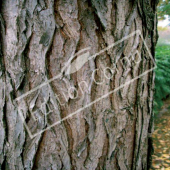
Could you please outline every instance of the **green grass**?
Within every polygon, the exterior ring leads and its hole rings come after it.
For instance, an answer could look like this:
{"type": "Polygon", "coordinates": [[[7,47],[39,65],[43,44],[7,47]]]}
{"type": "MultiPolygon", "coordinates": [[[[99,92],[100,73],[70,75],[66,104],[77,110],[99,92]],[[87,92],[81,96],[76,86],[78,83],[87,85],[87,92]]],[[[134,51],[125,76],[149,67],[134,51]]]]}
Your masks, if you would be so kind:
{"type": "Polygon", "coordinates": [[[163,104],[163,100],[166,99],[167,96],[170,95],[170,45],[162,44],[160,45],[158,45],[156,49],[156,59],[157,69],[155,71],[156,75],[155,80],[155,88],[154,105],[154,109],[155,113],[158,113],[163,104]]]}

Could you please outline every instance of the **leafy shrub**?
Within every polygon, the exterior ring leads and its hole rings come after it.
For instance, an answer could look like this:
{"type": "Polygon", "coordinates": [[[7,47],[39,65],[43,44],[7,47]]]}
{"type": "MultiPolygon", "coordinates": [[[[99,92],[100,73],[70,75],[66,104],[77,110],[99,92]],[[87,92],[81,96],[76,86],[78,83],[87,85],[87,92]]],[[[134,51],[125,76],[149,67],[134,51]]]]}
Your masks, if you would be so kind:
{"type": "Polygon", "coordinates": [[[162,101],[167,98],[170,94],[170,45],[164,45],[160,46],[157,46],[156,53],[156,59],[157,67],[155,71],[156,75],[155,80],[155,85],[154,108],[155,113],[159,113],[158,112],[164,103],[162,101]]]}

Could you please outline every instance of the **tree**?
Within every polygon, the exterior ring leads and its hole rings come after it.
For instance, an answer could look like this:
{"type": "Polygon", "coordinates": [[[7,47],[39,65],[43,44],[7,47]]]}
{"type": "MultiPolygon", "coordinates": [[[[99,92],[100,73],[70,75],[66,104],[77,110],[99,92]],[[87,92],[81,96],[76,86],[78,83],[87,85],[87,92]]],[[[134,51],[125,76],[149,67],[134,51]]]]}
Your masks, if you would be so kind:
{"type": "Polygon", "coordinates": [[[167,14],[169,18],[170,14],[170,0],[160,0],[158,6],[158,19],[162,20],[166,18],[165,17],[167,14]]]}
{"type": "Polygon", "coordinates": [[[100,169],[122,169],[149,169],[152,151],[152,143],[153,105],[154,75],[152,71],[136,79],[140,75],[154,66],[149,54],[154,55],[157,40],[156,9],[157,1],[153,0],[134,1],[116,0],[112,1],[96,0],[72,0],[68,1],[60,0],[18,1],[6,0],[1,2],[0,29],[1,36],[0,61],[0,157],[0,170],[12,170],[51,169],[55,170],[64,169],[68,170],[73,169],[89,170],[100,169]],[[146,45],[137,31],[134,35],[135,30],[140,30],[146,45]],[[121,85],[134,79],[131,83],[121,86],[121,85]],[[108,46],[116,42],[115,46],[108,46]],[[69,117],[70,113],[75,113],[69,117]],[[72,56],[73,60],[69,63],[72,56]],[[115,92],[111,93],[115,88],[115,92]]]}

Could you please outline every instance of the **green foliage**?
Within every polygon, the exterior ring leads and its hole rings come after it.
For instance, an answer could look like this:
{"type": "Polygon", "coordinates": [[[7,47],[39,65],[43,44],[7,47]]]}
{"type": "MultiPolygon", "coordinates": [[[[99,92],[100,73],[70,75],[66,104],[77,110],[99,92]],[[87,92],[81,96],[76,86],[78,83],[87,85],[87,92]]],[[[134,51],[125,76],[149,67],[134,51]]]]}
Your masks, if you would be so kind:
{"type": "Polygon", "coordinates": [[[170,18],[170,0],[160,0],[158,6],[158,11],[157,9],[158,13],[157,11],[158,15],[158,19],[161,19],[159,20],[165,19],[165,15],[168,15],[170,18]]]}
{"type": "Polygon", "coordinates": [[[155,97],[154,104],[154,109],[157,113],[163,104],[162,100],[166,98],[169,94],[170,96],[170,45],[160,45],[162,46],[157,46],[156,53],[156,59],[157,67],[155,71],[156,75],[155,80],[155,94],[154,99],[155,97]]]}

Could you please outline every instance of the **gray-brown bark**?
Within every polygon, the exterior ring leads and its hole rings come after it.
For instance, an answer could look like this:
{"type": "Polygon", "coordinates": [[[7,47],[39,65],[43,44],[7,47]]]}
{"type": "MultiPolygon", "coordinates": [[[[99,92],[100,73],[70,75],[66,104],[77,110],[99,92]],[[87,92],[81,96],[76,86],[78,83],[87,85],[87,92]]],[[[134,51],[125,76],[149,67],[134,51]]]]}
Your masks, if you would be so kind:
{"type": "Polygon", "coordinates": [[[150,136],[152,132],[152,123],[153,112],[152,108],[154,80],[153,71],[147,74],[81,111],[70,118],[31,139],[27,131],[19,114],[19,108],[21,108],[23,116],[32,134],[44,129],[79,109],[83,106],[92,102],[128,81],[136,77],[145,71],[150,69],[154,65],[149,56],[142,40],[138,34],[99,55],[85,63],[81,69],[71,75],[63,74],[62,78],[53,81],[23,98],[17,101],[15,99],[25,93],[59,74],[70,57],[80,50],[89,47],[90,56],[105,48],[109,45],[121,39],[136,30],[140,30],[153,57],[157,40],[156,17],[156,7],[157,1],[153,0],[136,0],[132,1],[118,0],[21,0],[5,0],[1,2],[0,21],[1,46],[0,47],[0,169],[5,170],[12,170],[51,169],[55,170],[64,169],[68,170],[72,169],[85,170],[103,169],[110,170],[148,169],[150,162],[150,156],[152,149],[152,144],[150,136]],[[117,60],[126,56],[130,56],[134,50],[138,50],[142,60],[137,64],[132,61],[124,67],[117,60]],[[47,116],[39,112],[32,116],[32,112],[41,106],[42,101],[45,101],[44,110],[49,108],[54,111],[47,116]],[[66,93],[62,93],[64,89],[68,90],[67,84],[78,89],[78,98],[74,99],[66,93]],[[112,68],[115,64],[117,68],[111,80],[101,75],[106,67],[112,68]],[[84,96],[79,85],[83,80],[88,83],[88,89],[84,86],[84,96]],[[91,80],[93,70],[96,70],[94,79],[105,83],[98,85],[91,80]],[[34,116],[38,117],[38,120],[34,120],[34,116]]]}

